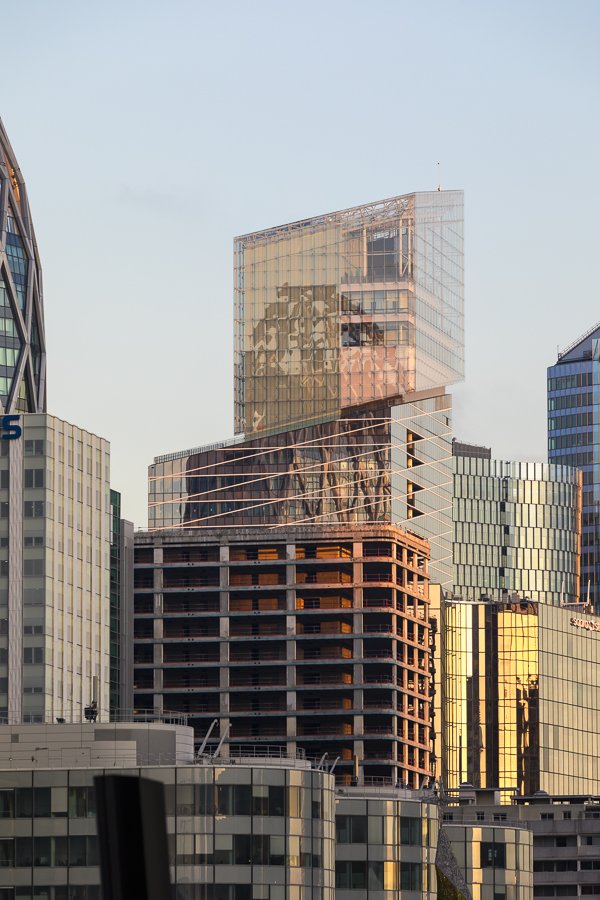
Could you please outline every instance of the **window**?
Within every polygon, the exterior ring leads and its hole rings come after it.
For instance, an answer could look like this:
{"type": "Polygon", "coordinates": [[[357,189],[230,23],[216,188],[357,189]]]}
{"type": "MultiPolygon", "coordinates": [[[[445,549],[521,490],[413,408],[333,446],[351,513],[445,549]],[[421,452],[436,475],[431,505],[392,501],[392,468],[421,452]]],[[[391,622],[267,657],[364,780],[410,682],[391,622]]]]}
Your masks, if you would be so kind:
{"type": "Polygon", "coordinates": [[[571,819],[572,816],[571,811],[567,811],[563,812],[563,819],[571,819]]]}
{"type": "MultiPolygon", "coordinates": [[[[269,816],[283,816],[285,808],[285,788],[282,786],[268,785],[253,785],[252,790],[252,815],[269,816]]],[[[315,802],[313,799],[313,806],[315,802]]]]}
{"type": "Polygon", "coordinates": [[[582,871],[596,870],[600,870],[600,859],[593,860],[580,860],[580,867],[582,871]]]}
{"type": "Polygon", "coordinates": [[[413,890],[420,891],[422,886],[422,866],[418,863],[414,863],[400,862],[400,890],[413,890]]]}
{"type": "Polygon", "coordinates": [[[541,816],[541,820],[554,820],[554,813],[542,813],[541,816]]]}
{"type": "Polygon", "coordinates": [[[24,469],[24,488],[44,488],[44,469],[24,469]]]}
{"type": "MultiPolygon", "coordinates": [[[[25,501],[24,506],[24,515],[26,518],[39,517],[44,517],[44,501],[25,501]]],[[[8,510],[7,513],[8,516],[8,510]]]]}
{"type": "Polygon", "coordinates": [[[216,785],[216,804],[215,815],[251,815],[251,785],[216,785]]]}
{"type": "Polygon", "coordinates": [[[366,861],[354,861],[350,862],[342,861],[336,861],[336,889],[347,890],[366,890],[366,861]]]}
{"type": "Polygon", "coordinates": [[[482,868],[505,868],[505,844],[498,842],[481,842],[481,846],[480,864],[482,868]]]}
{"type": "Polygon", "coordinates": [[[400,817],[400,844],[421,845],[422,841],[422,824],[420,818],[404,817],[400,817]]]}
{"type": "Polygon", "coordinates": [[[24,664],[36,664],[43,663],[43,648],[41,647],[30,648],[25,647],[23,653],[24,651],[24,659],[23,657],[24,664]]]}
{"type": "Polygon", "coordinates": [[[582,845],[587,846],[596,845],[600,845],[600,834],[596,834],[592,835],[582,835],[581,840],[582,845]]]}
{"type": "Polygon", "coordinates": [[[367,816],[348,816],[342,815],[336,817],[336,839],[337,843],[367,843],[367,816]]]}
{"type": "Polygon", "coordinates": [[[68,810],[68,814],[70,818],[96,816],[95,797],[95,789],[91,786],[84,786],[80,787],[69,787],[68,810]]]}

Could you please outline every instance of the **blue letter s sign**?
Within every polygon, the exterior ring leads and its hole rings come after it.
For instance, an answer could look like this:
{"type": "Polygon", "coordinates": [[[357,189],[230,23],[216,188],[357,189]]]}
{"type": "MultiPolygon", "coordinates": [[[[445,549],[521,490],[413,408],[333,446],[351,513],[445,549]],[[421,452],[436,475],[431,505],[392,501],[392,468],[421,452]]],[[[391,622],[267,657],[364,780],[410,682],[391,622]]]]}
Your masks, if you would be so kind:
{"type": "Polygon", "coordinates": [[[20,426],[16,424],[11,424],[16,421],[18,422],[21,417],[17,415],[5,415],[2,419],[2,428],[5,433],[2,435],[2,439],[15,439],[20,437],[22,433],[22,430],[20,426]]]}

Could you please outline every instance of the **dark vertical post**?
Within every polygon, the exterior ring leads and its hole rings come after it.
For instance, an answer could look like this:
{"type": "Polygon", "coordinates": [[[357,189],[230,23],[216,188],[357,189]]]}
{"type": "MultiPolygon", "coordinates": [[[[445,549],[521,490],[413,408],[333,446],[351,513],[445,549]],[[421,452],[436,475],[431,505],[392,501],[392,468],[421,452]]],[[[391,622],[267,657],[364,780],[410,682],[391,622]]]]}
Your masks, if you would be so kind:
{"type": "Polygon", "coordinates": [[[103,900],[170,900],[171,895],[165,812],[164,787],[162,783],[136,777],[111,775],[94,777],[97,805],[97,820],[103,900]]]}

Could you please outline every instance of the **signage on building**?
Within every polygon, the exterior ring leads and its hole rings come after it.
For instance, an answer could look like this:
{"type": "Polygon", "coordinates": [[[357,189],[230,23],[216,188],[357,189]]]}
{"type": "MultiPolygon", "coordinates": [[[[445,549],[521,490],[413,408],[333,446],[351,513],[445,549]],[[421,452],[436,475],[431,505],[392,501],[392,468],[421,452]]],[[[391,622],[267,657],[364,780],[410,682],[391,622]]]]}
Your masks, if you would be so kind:
{"type": "Polygon", "coordinates": [[[22,429],[18,423],[20,419],[20,415],[4,415],[1,420],[2,439],[15,439],[20,437],[22,433],[22,429]]]}
{"type": "Polygon", "coordinates": [[[573,617],[571,617],[570,622],[571,625],[578,628],[582,628],[589,631],[593,631],[600,632],[600,622],[592,622],[585,620],[573,617]]]}

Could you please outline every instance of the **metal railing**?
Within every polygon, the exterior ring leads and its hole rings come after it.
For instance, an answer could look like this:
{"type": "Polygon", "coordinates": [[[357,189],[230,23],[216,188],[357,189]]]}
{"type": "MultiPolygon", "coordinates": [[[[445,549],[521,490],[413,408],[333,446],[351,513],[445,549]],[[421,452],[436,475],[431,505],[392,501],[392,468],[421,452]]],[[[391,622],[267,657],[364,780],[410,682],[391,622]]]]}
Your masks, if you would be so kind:
{"type": "Polygon", "coordinates": [[[52,713],[34,714],[25,714],[21,716],[0,717],[0,725],[43,725],[88,724],[105,725],[114,724],[143,724],[150,723],[154,724],[187,725],[187,714],[182,711],[157,713],[148,710],[137,708],[113,712],[102,710],[96,710],[94,714],[85,712],[89,707],[72,713],[56,711],[52,713]]]}

